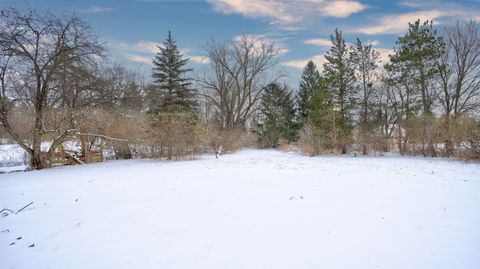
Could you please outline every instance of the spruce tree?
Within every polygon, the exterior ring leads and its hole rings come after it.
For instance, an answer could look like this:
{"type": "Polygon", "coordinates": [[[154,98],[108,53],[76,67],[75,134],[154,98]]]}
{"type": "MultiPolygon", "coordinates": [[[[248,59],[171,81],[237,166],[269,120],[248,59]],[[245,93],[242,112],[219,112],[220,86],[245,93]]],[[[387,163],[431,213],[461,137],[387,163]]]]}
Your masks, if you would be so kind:
{"type": "Polygon", "coordinates": [[[275,83],[271,83],[265,87],[261,100],[260,109],[260,114],[255,129],[260,144],[264,147],[277,147],[281,139],[284,139],[289,142],[295,140],[296,136],[295,109],[291,91],[285,86],[281,86],[275,83]]]}
{"type": "Polygon", "coordinates": [[[192,69],[185,67],[189,59],[184,59],[172,37],[170,30],[168,36],[162,46],[158,46],[159,50],[153,61],[154,66],[152,72],[154,91],[151,95],[154,99],[152,104],[150,110],[154,112],[196,112],[198,105],[196,98],[195,92],[192,88],[191,79],[186,76],[192,69]]]}
{"type": "Polygon", "coordinates": [[[329,83],[327,90],[332,96],[335,108],[335,121],[336,142],[340,147],[343,154],[347,152],[347,145],[353,143],[353,123],[352,110],[354,107],[356,90],[354,85],[355,81],[354,70],[352,62],[350,58],[350,51],[346,44],[341,31],[335,28],[335,33],[331,37],[332,46],[325,56],[326,62],[324,65],[324,75],[329,83]]]}
{"type": "Polygon", "coordinates": [[[327,90],[328,83],[325,78],[321,77],[320,76],[318,85],[313,91],[312,96],[311,109],[308,122],[312,131],[312,135],[317,139],[314,140],[319,142],[315,145],[316,149],[316,154],[320,153],[320,150],[325,149],[333,149],[336,132],[334,129],[334,123],[335,117],[333,109],[333,99],[331,94],[327,90]]]}
{"type": "Polygon", "coordinates": [[[320,82],[320,75],[313,61],[309,61],[305,67],[303,72],[298,91],[297,96],[298,121],[300,125],[304,124],[308,118],[311,108],[312,95],[314,91],[314,89],[318,87],[320,82]]]}

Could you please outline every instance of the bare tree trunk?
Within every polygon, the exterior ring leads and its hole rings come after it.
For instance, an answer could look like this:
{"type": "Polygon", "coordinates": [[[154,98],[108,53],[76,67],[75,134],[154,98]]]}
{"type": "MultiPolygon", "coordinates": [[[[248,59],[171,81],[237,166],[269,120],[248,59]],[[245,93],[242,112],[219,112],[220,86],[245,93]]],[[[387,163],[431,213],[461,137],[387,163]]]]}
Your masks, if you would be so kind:
{"type": "Polygon", "coordinates": [[[427,140],[426,156],[434,157],[438,157],[437,156],[434,144],[433,142],[431,124],[432,116],[430,112],[425,115],[424,118],[424,136],[426,139],[427,140]]]}
{"type": "Polygon", "coordinates": [[[172,160],[173,156],[173,147],[170,143],[167,147],[167,160],[172,160]]]}
{"type": "Polygon", "coordinates": [[[453,156],[454,154],[454,145],[451,132],[450,120],[450,116],[451,115],[447,114],[445,116],[445,155],[448,156],[453,156]]]}
{"type": "Polygon", "coordinates": [[[402,155],[402,157],[405,153],[403,147],[403,135],[400,125],[398,128],[397,134],[398,132],[397,139],[397,143],[400,155],[402,155]]]}
{"type": "Polygon", "coordinates": [[[35,120],[33,133],[32,140],[32,154],[30,162],[30,168],[33,169],[40,169],[45,168],[45,161],[41,151],[42,124],[42,120],[43,112],[41,109],[37,109],[35,120]]]}

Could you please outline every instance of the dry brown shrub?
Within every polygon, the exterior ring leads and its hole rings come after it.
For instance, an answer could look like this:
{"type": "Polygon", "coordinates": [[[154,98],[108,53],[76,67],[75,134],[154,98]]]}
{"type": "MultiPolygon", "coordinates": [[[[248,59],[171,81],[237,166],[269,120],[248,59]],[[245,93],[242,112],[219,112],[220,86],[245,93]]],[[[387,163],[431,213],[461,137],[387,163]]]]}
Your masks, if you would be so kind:
{"type": "Polygon", "coordinates": [[[457,127],[457,131],[461,129],[462,136],[461,142],[457,143],[456,155],[461,158],[467,160],[476,161],[480,161],[480,120],[473,117],[463,117],[460,125],[458,121],[456,126],[462,126],[462,128],[457,127]]]}
{"type": "Polygon", "coordinates": [[[234,152],[242,148],[251,147],[255,145],[256,140],[255,136],[240,128],[221,129],[211,124],[208,129],[207,138],[210,151],[216,151],[221,147],[223,152],[234,152]]]}
{"type": "Polygon", "coordinates": [[[299,147],[298,147],[297,143],[291,143],[287,140],[283,138],[282,137],[279,141],[278,149],[285,152],[293,152],[291,151],[297,152],[299,151],[299,147]]]}
{"type": "Polygon", "coordinates": [[[145,115],[140,112],[124,114],[119,111],[114,110],[96,109],[94,110],[84,111],[80,117],[79,132],[92,135],[82,136],[82,138],[88,145],[89,149],[95,145],[101,144],[102,148],[112,150],[115,159],[129,159],[135,157],[140,157],[139,149],[142,148],[144,134],[146,129],[146,122],[145,115]],[[106,137],[95,136],[93,135],[101,135],[106,137]]]}
{"type": "Polygon", "coordinates": [[[309,124],[307,124],[300,130],[299,134],[298,147],[301,153],[310,156],[318,155],[322,152],[321,148],[321,144],[320,137],[316,135],[309,124]]]}
{"type": "Polygon", "coordinates": [[[205,134],[204,129],[200,121],[194,115],[186,113],[160,113],[155,115],[151,115],[149,119],[150,126],[146,134],[145,140],[147,145],[147,151],[144,151],[144,156],[152,158],[164,158],[168,160],[193,159],[205,151],[205,134]]]}

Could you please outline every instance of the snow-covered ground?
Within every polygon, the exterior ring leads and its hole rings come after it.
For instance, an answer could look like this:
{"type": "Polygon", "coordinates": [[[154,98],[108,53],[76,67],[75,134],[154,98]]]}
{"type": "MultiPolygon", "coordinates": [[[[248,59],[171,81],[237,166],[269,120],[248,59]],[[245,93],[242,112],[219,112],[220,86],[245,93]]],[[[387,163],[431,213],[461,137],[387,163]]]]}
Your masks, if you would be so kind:
{"type": "MultiPolygon", "coordinates": [[[[13,143],[10,141],[4,141],[0,140],[4,144],[0,144],[0,173],[7,173],[26,170],[28,166],[28,156],[24,150],[17,144],[13,143]]],[[[77,151],[80,151],[80,147],[79,142],[75,141],[67,141],[63,143],[64,150],[65,149],[77,151]]],[[[104,149],[103,155],[105,159],[112,159],[114,156],[114,152],[110,149],[104,149]]],[[[44,152],[48,151],[52,141],[46,141],[41,143],[41,147],[44,152]]]]}
{"type": "Polygon", "coordinates": [[[12,167],[16,167],[21,166],[25,169],[27,161],[27,157],[25,152],[19,145],[15,144],[0,144],[0,172],[7,172],[12,170],[12,167]]]}
{"type": "Polygon", "coordinates": [[[168,162],[147,160],[115,161],[97,164],[0,175],[0,207],[16,211],[31,202],[35,203],[20,212],[0,218],[0,268],[282,268],[355,268],[422,269],[427,268],[480,269],[480,165],[434,159],[387,157],[308,157],[268,150],[246,150],[217,159],[210,155],[195,161],[168,162]]]}

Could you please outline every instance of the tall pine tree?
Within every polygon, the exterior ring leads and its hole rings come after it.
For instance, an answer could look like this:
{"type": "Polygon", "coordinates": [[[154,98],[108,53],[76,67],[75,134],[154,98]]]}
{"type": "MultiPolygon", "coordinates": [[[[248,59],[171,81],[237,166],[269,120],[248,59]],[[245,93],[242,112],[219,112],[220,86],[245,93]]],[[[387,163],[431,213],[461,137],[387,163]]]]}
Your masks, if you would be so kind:
{"type": "Polygon", "coordinates": [[[335,28],[335,33],[331,37],[332,46],[325,56],[326,62],[324,65],[324,75],[329,83],[327,90],[332,95],[335,108],[335,143],[340,147],[343,154],[347,152],[347,146],[353,142],[353,124],[352,109],[354,108],[356,91],[354,83],[355,83],[355,78],[353,65],[350,56],[350,51],[346,44],[341,31],[335,28]]]}
{"type": "Polygon", "coordinates": [[[436,156],[432,135],[432,128],[433,114],[432,107],[437,94],[434,84],[434,81],[439,72],[437,63],[441,56],[444,46],[443,40],[438,37],[431,21],[426,21],[422,23],[418,20],[413,23],[409,23],[408,33],[403,36],[399,37],[396,43],[399,47],[390,58],[391,63],[386,66],[387,71],[396,71],[397,75],[395,78],[397,83],[403,79],[408,78],[412,85],[403,84],[410,92],[412,88],[418,90],[417,94],[421,104],[422,137],[421,136],[422,152],[425,156],[436,156]]]}
{"type": "Polygon", "coordinates": [[[261,100],[260,113],[258,121],[256,125],[255,131],[258,137],[259,143],[264,147],[277,147],[281,139],[284,139],[289,142],[295,140],[296,136],[295,109],[291,91],[285,86],[281,86],[275,83],[271,83],[265,87],[261,100]]]}
{"type": "Polygon", "coordinates": [[[310,60],[305,67],[302,76],[297,94],[298,121],[300,125],[304,125],[308,118],[311,110],[312,103],[312,96],[315,89],[319,87],[320,79],[320,75],[315,64],[310,60]]]}
{"type": "Polygon", "coordinates": [[[176,43],[173,39],[170,30],[168,36],[162,46],[158,46],[159,50],[153,61],[154,66],[152,72],[154,86],[151,96],[153,100],[149,110],[156,112],[196,112],[198,105],[194,89],[192,87],[191,79],[186,76],[192,69],[185,67],[189,59],[184,59],[177,47],[176,43]]]}
{"type": "Polygon", "coordinates": [[[309,124],[312,134],[315,138],[316,143],[313,145],[315,149],[315,154],[319,154],[321,150],[329,149],[330,150],[334,148],[335,138],[336,134],[334,128],[335,115],[333,109],[334,105],[332,95],[327,90],[328,83],[325,78],[321,77],[320,76],[318,85],[314,89],[312,95],[311,110],[309,116],[309,124]]]}

